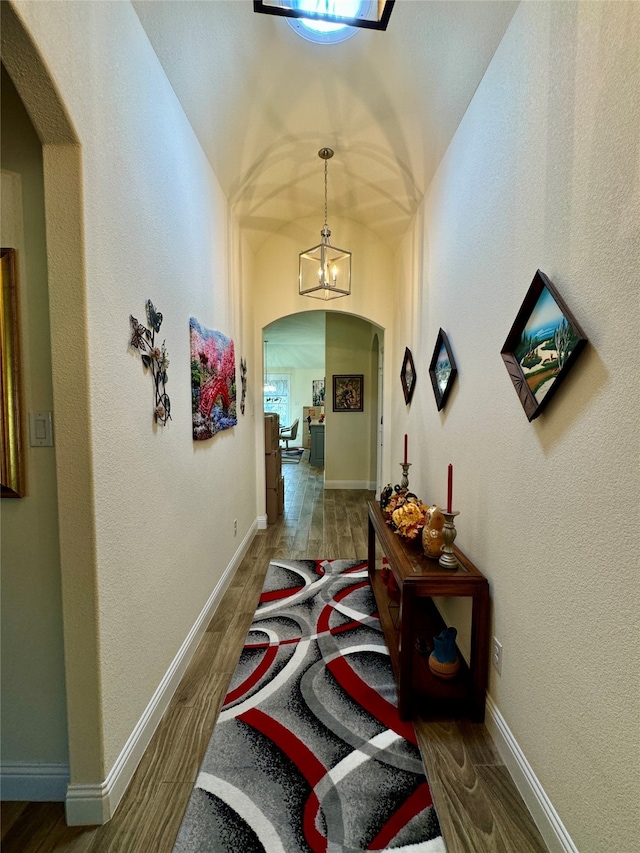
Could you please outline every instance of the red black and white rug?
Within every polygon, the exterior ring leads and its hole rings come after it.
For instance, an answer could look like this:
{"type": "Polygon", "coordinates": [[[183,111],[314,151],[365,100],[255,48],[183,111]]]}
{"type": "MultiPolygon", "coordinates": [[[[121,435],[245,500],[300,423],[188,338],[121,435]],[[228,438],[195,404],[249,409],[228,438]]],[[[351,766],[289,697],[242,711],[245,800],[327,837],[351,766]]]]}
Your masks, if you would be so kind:
{"type": "Polygon", "coordinates": [[[174,848],[174,853],[347,853],[358,851],[391,850],[402,853],[446,853],[412,724],[399,720],[394,680],[365,563],[345,560],[278,561],[271,562],[256,614],[202,764],[174,848]]]}

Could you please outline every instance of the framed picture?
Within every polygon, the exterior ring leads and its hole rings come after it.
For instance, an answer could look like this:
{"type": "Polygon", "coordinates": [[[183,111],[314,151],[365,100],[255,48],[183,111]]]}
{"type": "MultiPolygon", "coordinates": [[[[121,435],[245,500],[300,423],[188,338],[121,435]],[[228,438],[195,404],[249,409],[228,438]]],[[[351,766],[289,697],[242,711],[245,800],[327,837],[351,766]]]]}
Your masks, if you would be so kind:
{"type": "Polygon", "coordinates": [[[26,494],[22,428],[21,399],[21,376],[19,342],[18,303],[15,248],[1,248],[0,252],[2,297],[0,320],[1,356],[0,385],[1,390],[0,463],[1,497],[20,498],[26,494]]]}
{"type": "Polygon", "coordinates": [[[364,377],[362,374],[356,375],[333,375],[333,412],[363,412],[363,385],[364,377]]]}
{"type": "Polygon", "coordinates": [[[448,338],[445,332],[440,327],[429,367],[429,371],[438,411],[444,408],[457,374],[457,369],[448,338]]]}
{"type": "Polygon", "coordinates": [[[501,355],[529,421],[538,417],[553,396],[587,342],[587,338],[556,289],[546,275],[538,270],[535,275],[501,351],[501,355]]]}
{"type": "Polygon", "coordinates": [[[416,376],[414,363],[411,351],[406,347],[400,376],[404,395],[405,403],[408,405],[411,401],[415,386],[416,376]]]}
{"type": "Polygon", "coordinates": [[[210,329],[200,324],[194,316],[189,319],[190,333],[192,414],[193,440],[207,440],[219,432],[237,426],[235,353],[234,342],[220,331],[210,329]]]}
{"type": "Polygon", "coordinates": [[[312,406],[324,406],[325,402],[325,380],[324,378],[320,380],[312,380],[312,406]]]}

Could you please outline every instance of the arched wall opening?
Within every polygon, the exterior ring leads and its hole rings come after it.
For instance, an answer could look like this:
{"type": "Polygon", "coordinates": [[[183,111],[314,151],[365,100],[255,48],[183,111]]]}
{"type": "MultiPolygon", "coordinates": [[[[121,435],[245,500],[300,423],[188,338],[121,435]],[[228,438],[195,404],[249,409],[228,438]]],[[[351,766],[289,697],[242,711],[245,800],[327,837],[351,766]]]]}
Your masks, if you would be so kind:
{"type": "Polygon", "coordinates": [[[324,415],[324,480],[326,489],[360,489],[375,490],[379,485],[379,472],[381,468],[382,443],[378,428],[382,418],[382,398],[379,392],[379,369],[381,365],[385,330],[367,319],[344,312],[319,310],[287,315],[274,321],[263,329],[263,376],[274,382],[281,376],[290,398],[287,402],[265,390],[265,409],[276,411],[269,403],[280,404],[280,421],[300,421],[300,447],[310,448],[310,437],[304,427],[311,408],[314,420],[324,415]],[[338,391],[352,377],[359,395],[350,409],[337,400],[338,391]],[[323,382],[322,404],[317,387],[323,382]]]}

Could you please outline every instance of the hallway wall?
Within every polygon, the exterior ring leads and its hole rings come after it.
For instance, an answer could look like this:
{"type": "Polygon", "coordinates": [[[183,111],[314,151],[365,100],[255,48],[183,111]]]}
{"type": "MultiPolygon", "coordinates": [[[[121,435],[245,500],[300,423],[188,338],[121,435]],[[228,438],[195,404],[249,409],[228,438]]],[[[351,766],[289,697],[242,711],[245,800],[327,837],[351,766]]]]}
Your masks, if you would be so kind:
{"type": "Polygon", "coordinates": [[[376,334],[376,327],[364,320],[344,314],[328,313],[326,327],[326,361],[327,383],[326,391],[325,464],[325,488],[346,488],[375,489],[375,473],[376,447],[372,442],[372,424],[376,419],[378,408],[377,381],[377,365],[372,356],[372,344],[376,334]],[[334,412],[333,407],[333,375],[363,374],[363,412],[334,412]]]}
{"type": "Polygon", "coordinates": [[[176,673],[176,662],[207,603],[212,600],[256,521],[255,473],[256,409],[252,400],[237,426],[199,444],[192,441],[189,335],[189,316],[235,339],[237,364],[244,355],[254,372],[260,359],[243,333],[253,322],[250,306],[242,305],[241,280],[252,265],[223,195],[131,6],[127,3],[35,4],[18,2],[3,10],[3,57],[44,143],[49,289],[52,308],[52,351],[61,523],[60,540],[73,803],[89,806],[88,823],[108,818],[176,673]],[[130,313],[146,325],[145,302],[150,298],[164,317],[157,343],[165,340],[169,356],[168,383],[172,418],[165,428],[153,424],[153,381],[130,346],[130,313]],[[41,80],[52,80],[79,146],[64,144],[41,80]],[[67,223],[79,221],[79,235],[69,236],[67,223]],[[77,175],[66,171],[74,156],[79,164],[77,175]],[[38,47],[38,55],[24,37],[25,32],[38,47]]]}
{"type": "MultiPolygon", "coordinates": [[[[418,320],[399,318],[393,359],[400,365],[404,332],[417,364],[417,389],[408,411],[395,387],[393,445],[409,432],[412,489],[432,503],[446,501],[447,463],[454,464],[454,508],[459,510],[457,543],[490,579],[493,608],[492,632],[503,645],[502,677],[490,667],[490,727],[504,722],[546,794],[561,823],[550,849],[629,853],[637,847],[640,786],[637,757],[639,732],[638,613],[640,402],[637,394],[640,244],[640,6],[636,3],[521,3],[450,146],[398,260],[398,290],[411,290],[418,320]],[[529,424],[499,353],[537,268],[550,277],[591,340],[558,393],[538,419],[529,424]],[[427,370],[440,326],[448,333],[460,375],[445,409],[438,413],[427,370]]],[[[451,624],[463,625],[468,611],[450,607],[445,611],[451,624]]],[[[531,801],[533,811],[550,803],[531,801]]]]}

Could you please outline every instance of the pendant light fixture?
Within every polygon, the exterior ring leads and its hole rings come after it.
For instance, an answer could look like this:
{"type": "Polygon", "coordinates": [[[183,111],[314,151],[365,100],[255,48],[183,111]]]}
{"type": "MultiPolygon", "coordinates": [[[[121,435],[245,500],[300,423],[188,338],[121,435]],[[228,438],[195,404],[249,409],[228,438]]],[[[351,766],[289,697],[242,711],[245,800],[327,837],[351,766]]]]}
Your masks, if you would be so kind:
{"type": "Polygon", "coordinates": [[[350,295],[351,291],[351,252],[332,246],[330,240],[331,232],[328,227],[327,220],[327,162],[335,154],[332,149],[325,147],[318,152],[319,157],[324,160],[324,226],[321,232],[321,243],[299,254],[299,295],[327,300],[350,295]]]}

